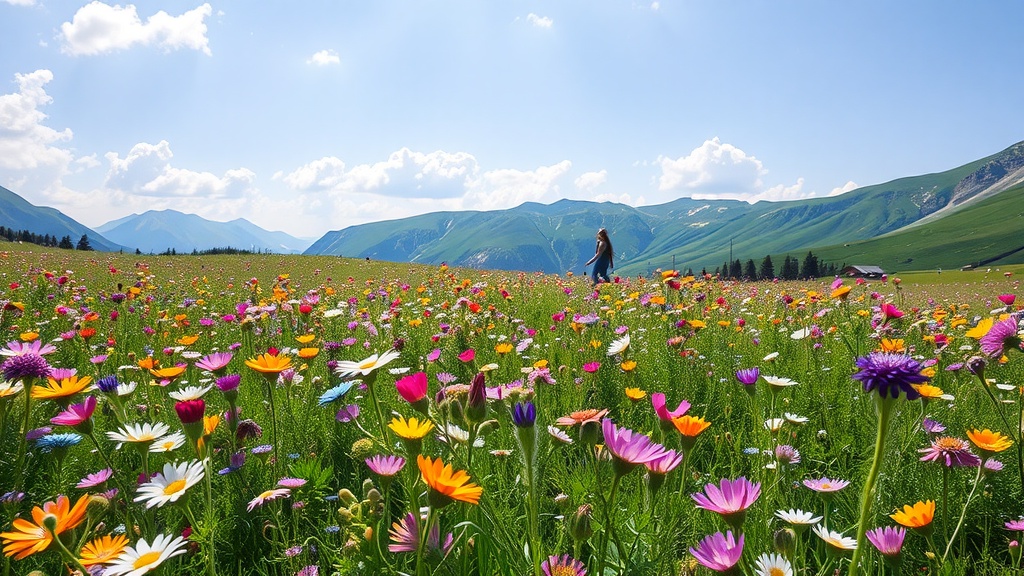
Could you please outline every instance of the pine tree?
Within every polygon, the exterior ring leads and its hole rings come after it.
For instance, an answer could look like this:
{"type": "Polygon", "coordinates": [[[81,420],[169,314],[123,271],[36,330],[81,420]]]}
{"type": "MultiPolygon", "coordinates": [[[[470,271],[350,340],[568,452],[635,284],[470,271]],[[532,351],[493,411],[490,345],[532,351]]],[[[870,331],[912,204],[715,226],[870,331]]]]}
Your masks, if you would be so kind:
{"type": "Polygon", "coordinates": [[[766,255],[761,264],[759,272],[759,278],[762,280],[771,280],[775,278],[775,273],[773,264],[770,255],[766,255]]]}
{"type": "Polygon", "coordinates": [[[757,280],[757,271],[755,263],[752,259],[748,259],[745,265],[744,270],[744,276],[748,281],[752,281],[757,280]]]}
{"type": "Polygon", "coordinates": [[[73,244],[70,236],[66,235],[62,237],[58,246],[61,249],[65,249],[69,250],[74,249],[74,244],[73,244]]]}
{"type": "Polygon", "coordinates": [[[94,249],[91,246],[88,238],[86,234],[83,234],[77,244],[76,249],[82,251],[90,251],[94,249]]]}
{"type": "Polygon", "coordinates": [[[811,279],[817,278],[821,275],[819,273],[818,258],[809,250],[804,260],[800,272],[800,276],[804,278],[811,279]]]}

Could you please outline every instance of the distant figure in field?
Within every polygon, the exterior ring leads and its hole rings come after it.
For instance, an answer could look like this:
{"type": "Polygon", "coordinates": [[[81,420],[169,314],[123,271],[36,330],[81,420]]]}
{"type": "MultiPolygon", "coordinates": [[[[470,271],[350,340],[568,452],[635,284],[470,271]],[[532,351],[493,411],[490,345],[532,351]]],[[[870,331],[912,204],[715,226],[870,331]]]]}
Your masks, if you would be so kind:
{"type": "Polygon", "coordinates": [[[595,254],[584,266],[594,264],[591,276],[595,286],[601,277],[606,282],[611,282],[608,273],[609,266],[614,270],[613,249],[608,235],[606,229],[602,228],[598,232],[596,237],[597,241],[595,254]]]}

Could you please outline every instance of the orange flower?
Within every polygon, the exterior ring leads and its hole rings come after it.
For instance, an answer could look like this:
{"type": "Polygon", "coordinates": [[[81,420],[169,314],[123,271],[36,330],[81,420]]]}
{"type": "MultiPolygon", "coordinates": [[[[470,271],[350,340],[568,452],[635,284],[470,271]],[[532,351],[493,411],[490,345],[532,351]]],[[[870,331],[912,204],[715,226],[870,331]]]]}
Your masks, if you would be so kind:
{"type": "Polygon", "coordinates": [[[928,384],[912,385],[912,387],[924,398],[928,400],[933,400],[940,399],[944,393],[941,388],[928,384]]]}
{"type": "Polygon", "coordinates": [[[150,370],[158,367],[160,363],[151,356],[138,361],[137,363],[139,367],[146,370],[150,370]]]}
{"type": "Polygon", "coordinates": [[[296,337],[297,341],[302,344],[307,344],[311,342],[316,338],[316,334],[305,334],[296,337]]]}
{"type": "Polygon", "coordinates": [[[852,287],[848,285],[844,285],[837,288],[831,292],[831,298],[836,299],[845,299],[851,291],[852,287]]]}
{"type": "Polygon", "coordinates": [[[470,477],[464,470],[454,471],[451,465],[444,465],[440,458],[433,460],[420,454],[417,458],[417,463],[423,479],[430,489],[428,499],[431,505],[436,508],[441,508],[455,501],[460,501],[472,504],[478,504],[483,488],[473,483],[468,483],[470,477]]]}
{"type": "Polygon", "coordinates": [[[988,429],[981,430],[975,429],[967,431],[967,435],[972,443],[984,454],[988,454],[1001,452],[1012,446],[1013,442],[1010,438],[998,432],[994,432],[988,429]]]}
{"type": "Polygon", "coordinates": [[[646,397],[646,392],[640,388],[634,387],[628,387],[624,390],[627,397],[631,400],[635,402],[641,400],[646,397]]]}
{"type": "Polygon", "coordinates": [[[31,342],[39,338],[38,332],[32,331],[28,331],[20,334],[19,336],[22,341],[27,342],[31,342]]]}
{"type": "Polygon", "coordinates": [[[58,400],[72,396],[81,392],[90,384],[92,379],[88,376],[84,376],[80,378],[77,376],[72,376],[58,381],[52,378],[48,378],[48,386],[33,386],[31,393],[32,399],[53,400],[58,400]]]}
{"type": "Polygon", "coordinates": [[[578,424],[582,424],[588,422],[598,422],[608,413],[608,409],[586,409],[575,411],[567,416],[560,417],[556,420],[556,424],[560,426],[574,426],[578,424]]]}
{"type": "Polygon", "coordinates": [[[310,359],[315,357],[320,353],[320,349],[316,347],[305,347],[307,348],[302,348],[297,352],[298,357],[305,359],[310,359]]]}
{"type": "Polygon", "coordinates": [[[122,535],[113,536],[107,535],[95,539],[84,545],[80,553],[81,557],[79,561],[87,568],[99,564],[106,564],[116,559],[128,544],[128,540],[126,536],[122,535]]]}
{"type": "Polygon", "coordinates": [[[42,508],[35,506],[32,511],[33,523],[21,518],[14,519],[12,523],[13,531],[0,533],[0,537],[4,544],[4,554],[19,560],[38,552],[46,550],[52,542],[54,534],[59,535],[78,526],[84,520],[89,497],[86,493],[71,507],[68,498],[63,495],[58,496],[55,502],[45,502],[42,508]],[[56,517],[56,525],[52,533],[44,527],[44,519],[48,516],[56,517]]]}
{"type": "Polygon", "coordinates": [[[96,329],[91,327],[83,328],[78,332],[79,336],[86,340],[96,335],[96,329]]]}
{"type": "Polygon", "coordinates": [[[624,360],[620,365],[620,367],[623,371],[628,372],[633,371],[637,366],[637,362],[633,360],[624,360]]]}
{"type": "Polygon", "coordinates": [[[150,369],[149,371],[152,376],[160,380],[172,380],[183,374],[186,368],[183,366],[172,366],[167,368],[157,369],[150,369]]]}
{"type": "Polygon", "coordinates": [[[902,511],[898,510],[889,516],[900,525],[913,529],[920,530],[930,526],[934,516],[935,510],[935,501],[928,500],[923,502],[919,501],[913,505],[905,505],[902,511]]]}
{"type": "Polygon", "coordinates": [[[700,320],[691,319],[686,321],[692,328],[697,329],[706,328],[706,323],[700,320]]]}
{"type": "Polygon", "coordinates": [[[696,417],[689,415],[684,415],[671,420],[676,429],[685,437],[695,438],[710,426],[711,422],[705,420],[701,417],[696,417]]]}
{"type": "Polygon", "coordinates": [[[905,351],[905,343],[903,339],[893,339],[883,338],[880,342],[879,350],[883,352],[897,353],[905,351]]]}
{"type": "Polygon", "coordinates": [[[177,341],[177,343],[183,346],[189,346],[195,343],[199,339],[198,335],[182,335],[177,341]]]}
{"type": "Polygon", "coordinates": [[[512,351],[513,347],[511,343],[506,342],[502,342],[495,346],[495,352],[499,354],[499,355],[503,355],[508,353],[512,351]]]}
{"type": "Polygon", "coordinates": [[[291,366],[291,359],[286,356],[276,356],[269,354],[264,354],[254,358],[245,361],[246,366],[265,375],[270,374],[278,374],[291,366]]]}

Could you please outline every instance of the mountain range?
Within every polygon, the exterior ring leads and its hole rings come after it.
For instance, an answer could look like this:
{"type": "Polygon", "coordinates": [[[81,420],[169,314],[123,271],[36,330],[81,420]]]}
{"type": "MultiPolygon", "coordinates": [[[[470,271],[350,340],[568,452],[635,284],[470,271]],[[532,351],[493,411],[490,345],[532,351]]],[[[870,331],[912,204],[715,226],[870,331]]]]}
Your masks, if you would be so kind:
{"type": "Polygon", "coordinates": [[[878,265],[890,271],[1024,262],[1024,145],[1023,141],[993,155],[943,172],[910,177],[857,189],[838,196],[784,202],[678,199],[661,205],[637,207],[613,203],[561,200],[549,205],[529,202],[507,210],[443,212],[353,226],[329,232],[313,243],[281,232],[269,232],[243,219],[220,223],[170,209],[126,216],[92,230],[52,208],[34,206],[10,190],[0,187],[0,226],[78,240],[84,233],[97,250],[126,250],[159,253],[172,249],[179,253],[226,247],[282,253],[303,253],[482,268],[549,272],[582,271],[584,262],[593,254],[597,228],[608,228],[615,248],[616,271],[625,274],[648,273],[656,268],[713,269],[732,259],[759,261],[769,255],[778,263],[786,255],[800,256],[812,249],[825,263],[878,265]]]}
{"type": "Polygon", "coordinates": [[[242,218],[226,222],[216,222],[194,215],[168,209],[130,215],[99,226],[95,229],[114,242],[148,253],[162,253],[173,248],[177,253],[228,247],[253,251],[269,251],[275,253],[300,253],[310,245],[310,241],[300,239],[285,233],[268,231],[242,218]]]}
{"type": "Polygon", "coordinates": [[[809,250],[820,251],[833,264],[887,264],[890,269],[939,266],[954,267],[1001,257],[1024,261],[1024,228],[1024,217],[1011,199],[1020,198],[1024,179],[1024,145],[1023,141],[993,155],[944,172],[898,179],[887,183],[863,187],[838,196],[795,201],[747,203],[735,200],[696,200],[684,197],[658,206],[633,207],[620,204],[564,200],[548,205],[528,203],[510,209],[484,212],[438,212],[396,220],[364,224],[329,232],[307,249],[305,254],[328,254],[434,264],[445,262],[456,266],[550,272],[579,271],[594,252],[596,229],[607,228],[615,248],[617,271],[632,274],[670,267],[714,268],[731,259],[760,261],[766,256],[801,255],[809,250]],[[937,239],[965,241],[965,228],[977,228],[986,216],[985,234],[956,251],[937,243],[937,239]],[[908,242],[935,236],[926,242],[908,242]]]}

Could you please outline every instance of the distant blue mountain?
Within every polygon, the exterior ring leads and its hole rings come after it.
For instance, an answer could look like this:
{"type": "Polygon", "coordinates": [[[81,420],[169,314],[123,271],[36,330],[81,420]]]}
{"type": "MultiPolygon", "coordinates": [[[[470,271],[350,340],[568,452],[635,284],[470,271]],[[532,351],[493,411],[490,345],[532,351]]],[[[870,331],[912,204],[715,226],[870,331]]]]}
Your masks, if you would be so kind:
{"type": "Polygon", "coordinates": [[[106,223],[96,229],[109,238],[132,249],[138,249],[146,253],[159,253],[172,249],[179,253],[218,248],[232,248],[256,251],[268,251],[276,253],[300,253],[310,245],[310,241],[300,239],[285,233],[268,231],[244,219],[238,219],[228,222],[211,221],[193,214],[187,214],[173,210],[161,210],[135,214],[106,223]]]}
{"type": "Polygon", "coordinates": [[[87,227],[53,208],[36,206],[10,190],[0,186],[0,225],[16,230],[24,230],[41,235],[49,234],[59,239],[68,235],[75,245],[83,235],[87,235],[92,248],[101,251],[117,251],[123,248],[94,230],[87,227]]]}

